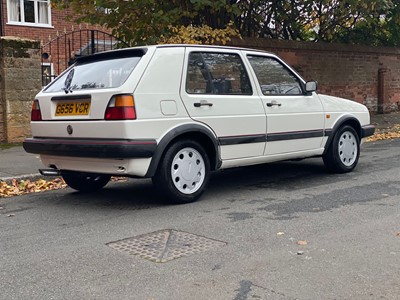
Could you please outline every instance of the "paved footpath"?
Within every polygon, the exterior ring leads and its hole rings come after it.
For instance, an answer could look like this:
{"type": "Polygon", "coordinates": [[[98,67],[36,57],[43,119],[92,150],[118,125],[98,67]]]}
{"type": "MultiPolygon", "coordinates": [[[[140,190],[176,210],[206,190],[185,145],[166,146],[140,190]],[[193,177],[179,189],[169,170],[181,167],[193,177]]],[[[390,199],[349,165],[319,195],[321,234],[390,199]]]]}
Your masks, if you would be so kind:
{"type": "Polygon", "coordinates": [[[0,149],[0,181],[4,181],[8,180],[12,178],[23,178],[36,177],[40,175],[38,171],[39,168],[44,168],[38,155],[26,153],[22,147],[23,146],[16,146],[6,149],[0,149]]]}

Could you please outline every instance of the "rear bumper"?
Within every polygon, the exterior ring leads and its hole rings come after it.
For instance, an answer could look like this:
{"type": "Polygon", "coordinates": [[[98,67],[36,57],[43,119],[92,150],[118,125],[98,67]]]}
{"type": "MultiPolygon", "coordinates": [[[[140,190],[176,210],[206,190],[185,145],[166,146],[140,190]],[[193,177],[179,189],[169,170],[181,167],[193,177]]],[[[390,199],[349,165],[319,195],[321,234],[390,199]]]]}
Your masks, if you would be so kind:
{"type": "Polygon", "coordinates": [[[111,158],[115,159],[130,158],[148,158],[152,157],[157,147],[157,142],[153,139],[140,139],[130,140],[126,139],[122,140],[116,139],[65,139],[43,138],[29,138],[24,141],[23,146],[26,152],[30,153],[56,156],[102,158],[111,158]]]}
{"type": "Polygon", "coordinates": [[[368,137],[373,135],[375,131],[375,126],[373,125],[364,125],[366,126],[362,126],[361,131],[361,138],[363,138],[368,137]]]}

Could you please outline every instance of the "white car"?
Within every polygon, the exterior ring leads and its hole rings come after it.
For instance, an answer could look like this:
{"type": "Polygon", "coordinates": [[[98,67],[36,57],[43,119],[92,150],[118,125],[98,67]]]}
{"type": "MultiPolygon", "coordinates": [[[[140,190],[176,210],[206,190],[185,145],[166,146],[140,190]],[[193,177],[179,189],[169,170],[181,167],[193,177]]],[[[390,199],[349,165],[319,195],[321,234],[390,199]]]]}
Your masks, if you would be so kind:
{"type": "Polygon", "coordinates": [[[193,45],[158,45],[118,50],[82,57],[36,96],[32,109],[32,137],[25,140],[24,147],[27,152],[39,154],[46,168],[40,171],[45,175],[61,174],[69,186],[80,191],[92,191],[102,188],[110,179],[110,175],[152,178],[162,195],[174,203],[187,203],[197,200],[206,188],[211,171],[233,167],[320,156],[329,170],[340,173],[351,171],[357,164],[363,139],[374,133],[374,126],[370,125],[370,114],[365,106],[349,100],[316,94],[317,82],[306,82],[289,66],[275,55],[267,52],[240,48],[193,45]]]}

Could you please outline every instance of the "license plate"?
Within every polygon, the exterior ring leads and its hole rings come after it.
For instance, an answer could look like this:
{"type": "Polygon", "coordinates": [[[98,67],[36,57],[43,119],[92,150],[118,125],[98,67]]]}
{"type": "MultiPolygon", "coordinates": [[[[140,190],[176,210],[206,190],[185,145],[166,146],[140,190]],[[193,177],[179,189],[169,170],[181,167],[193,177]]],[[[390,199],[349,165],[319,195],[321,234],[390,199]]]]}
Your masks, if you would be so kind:
{"type": "Polygon", "coordinates": [[[83,102],[62,102],[57,104],[56,109],[55,116],[67,116],[84,115],[88,115],[90,110],[90,103],[89,101],[85,101],[83,102]]]}

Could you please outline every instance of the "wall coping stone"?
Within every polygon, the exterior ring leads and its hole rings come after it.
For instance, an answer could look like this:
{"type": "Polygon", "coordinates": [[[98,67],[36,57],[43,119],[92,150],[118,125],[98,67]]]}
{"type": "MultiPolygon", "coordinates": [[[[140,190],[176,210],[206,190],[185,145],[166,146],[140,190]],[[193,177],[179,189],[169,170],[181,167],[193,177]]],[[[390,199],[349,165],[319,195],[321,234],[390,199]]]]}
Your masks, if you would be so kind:
{"type": "Polygon", "coordinates": [[[327,51],[331,52],[335,51],[342,52],[352,52],[376,54],[381,54],[400,55],[400,47],[378,47],[362,45],[318,42],[292,41],[294,40],[281,40],[265,38],[232,38],[231,42],[229,42],[229,45],[233,45],[239,47],[253,48],[258,49],[272,48],[292,50],[302,50],[327,51]]]}
{"type": "Polygon", "coordinates": [[[22,38],[18,37],[8,36],[6,37],[0,37],[0,45],[3,47],[12,47],[27,48],[40,49],[40,41],[27,39],[22,38]]]}

